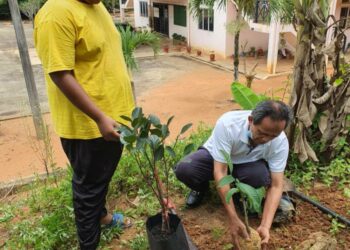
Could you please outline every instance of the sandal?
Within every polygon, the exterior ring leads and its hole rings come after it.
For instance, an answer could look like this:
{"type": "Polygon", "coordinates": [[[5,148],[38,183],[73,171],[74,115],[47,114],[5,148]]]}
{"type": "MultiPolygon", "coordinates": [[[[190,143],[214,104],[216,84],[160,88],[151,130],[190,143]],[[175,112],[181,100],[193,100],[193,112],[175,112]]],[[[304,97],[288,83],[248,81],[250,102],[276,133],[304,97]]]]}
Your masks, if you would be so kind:
{"type": "Polygon", "coordinates": [[[132,222],[129,218],[125,218],[124,220],[124,216],[122,214],[118,213],[114,213],[112,216],[112,220],[111,223],[107,224],[106,227],[107,228],[119,227],[124,230],[124,229],[128,228],[132,226],[132,222]]]}

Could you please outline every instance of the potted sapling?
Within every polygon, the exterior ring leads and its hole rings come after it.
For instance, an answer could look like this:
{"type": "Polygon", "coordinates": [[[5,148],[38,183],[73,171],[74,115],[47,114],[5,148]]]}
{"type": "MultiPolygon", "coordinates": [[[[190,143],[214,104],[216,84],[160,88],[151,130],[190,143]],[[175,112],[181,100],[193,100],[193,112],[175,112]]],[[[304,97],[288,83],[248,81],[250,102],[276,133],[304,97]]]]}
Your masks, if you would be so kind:
{"type": "Polygon", "coordinates": [[[246,227],[247,231],[250,236],[250,240],[240,239],[240,245],[241,249],[250,250],[261,250],[261,239],[257,231],[249,227],[248,212],[257,213],[260,215],[262,212],[262,201],[265,195],[265,187],[255,188],[247,184],[241,182],[236,178],[232,176],[233,170],[233,164],[230,156],[226,151],[221,151],[222,155],[224,156],[228,166],[229,170],[228,175],[224,177],[220,180],[218,184],[218,189],[226,185],[231,185],[231,189],[227,192],[225,198],[228,204],[234,194],[239,194],[240,198],[240,202],[243,204],[244,223],[246,227]]]}
{"type": "MultiPolygon", "coordinates": [[[[170,117],[165,124],[161,123],[158,117],[151,115],[145,116],[141,108],[138,107],[134,109],[130,118],[123,116],[122,118],[128,121],[130,125],[121,125],[119,129],[121,136],[121,141],[126,149],[135,160],[141,175],[155,196],[161,208],[161,212],[147,219],[146,226],[149,244],[152,250],[189,249],[189,238],[187,238],[181,221],[179,217],[173,213],[169,213],[167,204],[168,202],[170,184],[169,179],[172,170],[172,166],[176,159],[175,149],[179,143],[180,137],[190,128],[192,124],[188,124],[184,126],[176,137],[175,141],[171,146],[164,143],[170,134],[169,127],[173,117],[170,117]]],[[[191,152],[194,147],[193,143],[185,146],[183,154],[185,155],[191,152]]]]}

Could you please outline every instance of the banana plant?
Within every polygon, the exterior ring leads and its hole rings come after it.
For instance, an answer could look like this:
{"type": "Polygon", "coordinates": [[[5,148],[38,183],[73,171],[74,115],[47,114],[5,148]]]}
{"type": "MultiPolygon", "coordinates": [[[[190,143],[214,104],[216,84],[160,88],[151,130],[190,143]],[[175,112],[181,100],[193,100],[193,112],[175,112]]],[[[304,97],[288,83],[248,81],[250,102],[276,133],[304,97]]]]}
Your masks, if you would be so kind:
{"type": "Polygon", "coordinates": [[[237,82],[233,82],[231,86],[231,91],[234,99],[243,109],[248,110],[253,110],[259,102],[263,101],[268,99],[268,97],[264,95],[261,95],[254,93],[254,91],[244,85],[237,82]]]}
{"type": "Polygon", "coordinates": [[[229,170],[228,175],[224,177],[219,181],[218,186],[220,188],[226,185],[231,185],[232,188],[226,193],[225,199],[228,204],[234,194],[239,193],[241,197],[241,200],[243,205],[244,219],[244,223],[246,227],[248,233],[250,234],[250,230],[248,220],[248,211],[253,212],[260,214],[262,213],[262,201],[265,195],[265,187],[255,188],[247,184],[241,182],[236,178],[232,175],[234,167],[230,156],[226,151],[220,150],[225,159],[227,163],[229,170]]]}
{"type": "MultiPolygon", "coordinates": [[[[165,124],[162,124],[157,116],[151,114],[146,117],[142,110],[140,107],[136,107],[133,111],[131,117],[121,116],[131,125],[122,125],[119,128],[121,135],[121,141],[124,145],[126,150],[129,152],[136,162],[137,165],[144,180],[148,185],[156,197],[161,207],[162,215],[162,233],[169,233],[170,229],[167,205],[163,202],[169,198],[169,178],[173,164],[176,159],[176,152],[175,150],[182,135],[193,125],[191,123],[184,125],[176,137],[175,142],[171,145],[166,145],[165,141],[170,136],[169,126],[175,116],[170,117],[165,124]]],[[[186,145],[182,153],[184,155],[189,154],[194,148],[194,144],[191,143],[186,145]]]]}

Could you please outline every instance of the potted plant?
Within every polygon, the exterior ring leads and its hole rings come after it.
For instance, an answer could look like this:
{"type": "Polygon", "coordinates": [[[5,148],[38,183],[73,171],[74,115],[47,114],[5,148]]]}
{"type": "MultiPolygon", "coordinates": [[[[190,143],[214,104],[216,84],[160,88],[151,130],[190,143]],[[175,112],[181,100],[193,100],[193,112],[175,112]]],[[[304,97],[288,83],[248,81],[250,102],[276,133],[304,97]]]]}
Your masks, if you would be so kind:
{"type": "Polygon", "coordinates": [[[164,45],[163,47],[163,51],[166,53],[170,52],[169,51],[169,46],[168,45],[164,45]]]}
{"type": "Polygon", "coordinates": [[[198,50],[195,52],[197,52],[197,56],[201,56],[202,53],[200,49],[196,49],[198,50]]]}
{"type": "Polygon", "coordinates": [[[251,47],[249,53],[248,51],[249,56],[254,57],[255,57],[256,53],[256,48],[255,47],[251,47]]]}
{"type": "MultiPolygon", "coordinates": [[[[184,126],[176,137],[174,144],[166,146],[165,141],[170,134],[169,126],[174,116],[169,118],[165,124],[161,123],[158,117],[151,115],[145,116],[141,108],[138,107],[133,110],[131,118],[123,116],[122,118],[129,122],[130,126],[122,125],[119,128],[121,135],[121,141],[126,149],[135,160],[142,176],[156,197],[161,207],[161,212],[156,215],[149,217],[146,223],[147,234],[151,250],[162,249],[162,250],[171,249],[189,249],[188,242],[183,226],[180,219],[177,215],[168,212],[168,208],[166,204],[169,196],[169,177],[172,166],[176,156],[175,149],[181,136],[193,125],[191,123],[184,126]]],[[[193,144],[189,144],[183,149],[185,155],[193,150],[193,144]]]]}
{"type": "Polygon", "coordinates": [[[210,61],[215,61],[215,52],[214,51],[210,51],[209,58],[210,56],[210,61]]]}
{"type": "Polygon", "coordinates": [[[262,214],[262,201],[265,195],[265,187],[257,188],[257,189],[247,184],[241,182],[236,178],[233,177],[233,164],[230,156],[226,151],[221,151],[222,155],[224,156],[228,166],[229,170],[228,175],[224,177],[219,181],[218,186],[219,188],[226,185],[230,184],[232,188],[227,192],[225,198],[227,203],[229,203],[232,196],[236,193],[240,195],[240,200],[243,206],[244,219],[244,223],[246,227],[247,231],[250,236],[250,240],[248,241],[241,239],[240,244],[241,249],[252,250],[256,250],[261,249],[261,239],[257,231],[249,227],[248,215],[248,211],[254,213],[262,214]]]}

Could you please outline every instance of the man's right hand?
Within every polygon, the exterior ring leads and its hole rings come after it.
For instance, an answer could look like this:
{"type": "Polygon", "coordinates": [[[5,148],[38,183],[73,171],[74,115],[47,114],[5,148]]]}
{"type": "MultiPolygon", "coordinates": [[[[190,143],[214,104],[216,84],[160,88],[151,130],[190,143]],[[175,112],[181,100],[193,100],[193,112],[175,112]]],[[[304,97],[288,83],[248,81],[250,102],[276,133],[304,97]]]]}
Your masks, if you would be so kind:
{"type": "Polygon", "coordinates": [[[104,116],[96,122],[100,132],[103,138],[107,141],[119,141],[120,139],[120,134],[116,132],[115,128],[117,127],[117,123],[111,118],[107,116],[104,116]]]}
{"type": "Polygon", "coordinates": [[[241,237],[244,239],[249,239],[249,235],[244,224],[241,220],[238,219],[230,223],[230,230],[234,247],[235,250],[241,250],[239,243],[239,237],[241,237]]]}

